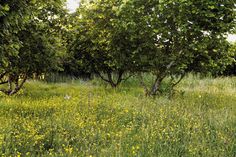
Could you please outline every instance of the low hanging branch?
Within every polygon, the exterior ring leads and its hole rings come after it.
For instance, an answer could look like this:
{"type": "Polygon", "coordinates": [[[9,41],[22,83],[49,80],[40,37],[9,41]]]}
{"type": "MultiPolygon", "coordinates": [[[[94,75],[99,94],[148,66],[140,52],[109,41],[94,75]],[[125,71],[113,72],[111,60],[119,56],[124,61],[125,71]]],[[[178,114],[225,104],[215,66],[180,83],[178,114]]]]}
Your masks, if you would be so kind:
{"type": "Polygon", "coordinates": [[[171,83],[171,87],[173,88],[178,84],[179,84],[184,77],[185,75],[185,73],[184,73],[180,75],[177,81],[174,82],[174,78],[172,78],[171,83]]]}
{"type": "Polygon", "coordinates": [[[0,92],[4,92],[3,93],[10,96],[16,94],[23,86],[27,79],[27,75],[23,75],[21,82],[20,81],[20,77],[18,76],[12,76],[12,75],[8,77],[8,82],[7,80],[8,85],[8,89],[0,89],[0,92]]]}

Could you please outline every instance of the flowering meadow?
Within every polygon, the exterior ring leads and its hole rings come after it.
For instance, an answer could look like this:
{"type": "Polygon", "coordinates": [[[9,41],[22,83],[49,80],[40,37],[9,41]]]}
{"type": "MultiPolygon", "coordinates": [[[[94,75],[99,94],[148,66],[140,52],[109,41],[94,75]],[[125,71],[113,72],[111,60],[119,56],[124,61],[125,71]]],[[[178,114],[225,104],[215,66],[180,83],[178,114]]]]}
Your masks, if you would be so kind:
{"type": "Polygon", "coordinates": [[[156,98],[145,97],[143,89],[133,80],[126,82],[120,88],[113,89],[102,84],[97,81],[77,81],[66,83],[48,83],[33,81],[27,82],[26,86],[18,95],[11,97],[0,95],[0,156],[5,157],[14,156],[21,157],[41,156],[70,157],[78,156],[93,157],[97,156],[106,157],[130,157],[134,156],[143,157],[148,156],[172,157],[183,156],[190,157],[194,156],[213,157],[236,157],[236,78],[207,78],[201,79],[193,76],[189,76],[182,81],[178,86],[175,93],[170,97],[164,95],[156,98]]]}

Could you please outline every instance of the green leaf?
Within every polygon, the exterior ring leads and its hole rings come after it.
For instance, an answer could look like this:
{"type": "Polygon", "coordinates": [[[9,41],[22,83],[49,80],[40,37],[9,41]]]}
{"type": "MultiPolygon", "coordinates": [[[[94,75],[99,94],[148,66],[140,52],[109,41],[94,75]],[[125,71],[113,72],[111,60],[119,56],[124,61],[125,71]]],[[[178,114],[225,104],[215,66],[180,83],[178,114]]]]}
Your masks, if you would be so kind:
{"type": "Polygon", "coordinates": [[[3,8],[3,10],[8,11],[10,10],[10,8],[8,4],[6,4],[3,8]]]}

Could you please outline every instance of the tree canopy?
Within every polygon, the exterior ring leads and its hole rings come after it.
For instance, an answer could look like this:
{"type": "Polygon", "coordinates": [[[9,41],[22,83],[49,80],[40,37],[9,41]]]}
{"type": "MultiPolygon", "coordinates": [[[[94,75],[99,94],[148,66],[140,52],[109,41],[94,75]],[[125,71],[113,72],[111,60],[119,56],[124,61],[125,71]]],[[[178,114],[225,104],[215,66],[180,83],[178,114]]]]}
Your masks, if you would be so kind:
{"type": "Polygon", "coordinates": [[[111,74],[117,72],[121,74],[125,72],[133,73],[150,72],[154,74],[156,78],[151,88],[146,88],[149,95],[156,95],[162,82],[166,77],[172,77],[171,86],[176,85],[188,71],[208,71],[217,72],[223,70],[227,65],[231,63],[232,58],[228,53],[229,44],[226,39],[228,33],[231,33],[235,27],[235,8],[236,6],[234,1],[182,0],[158,0],[128,0],[124,1],[120,0],[113,0],[111,1],[101,0],[83,2],[77,13],[79,17],[77,27],[78,35],[73,45],[73,51],[80,63],[97,73],[106,81],[112,84],[109,78],[112,78],[111,74]],[[108,78],[103,77],[102,73],[106,73],[108,78]]]}
{"type": "Polygon", "coordinates": [[[32,76],[34,74],[40,74],[53,68],[57,65],[55,57],[60,50],[61,49],[60,45],[61,45],[57,30],[59,19],[63,11],[64,1],[60,0],[38,1],[33,0],[21,1],[4,1],[4,0],[0,2],[0,49],[0,84],[8,84],[7,88],[0,89],[4,93],[9,95],[16,94],[23,85],[27,78],[32,76]]]}

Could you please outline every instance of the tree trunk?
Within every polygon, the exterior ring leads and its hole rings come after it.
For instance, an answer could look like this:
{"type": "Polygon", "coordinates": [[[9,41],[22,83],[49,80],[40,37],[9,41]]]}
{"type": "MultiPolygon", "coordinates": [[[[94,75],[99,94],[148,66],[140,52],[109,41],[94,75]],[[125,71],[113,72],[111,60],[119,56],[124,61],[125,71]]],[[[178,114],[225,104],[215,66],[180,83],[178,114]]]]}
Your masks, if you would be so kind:
{"type": "Polygon", "coordinates": [[[154,96],[158,94],[159,91],[160,93],[160,89],[161,83],[163,79],[164,78],[159,77],[161,78],[158,77],[156,78],[154,83],[149,91],[149,95],[148,93],[149,96],[154,96]]]}
{"type": "Polygon", "coordinates": [[[2,92],[7,95],[10,96],[11,96],[17,93],[23,86],[26,81],[27,77],[26,75],[25,75],[20,83],[19,82],[19,76],[15,76],[11,75],[13,76],[9,76],[8,81],[8,89],[0,89],[0,92],[2,92]]]}
{"type": "Polygon", "coordinates": [[[107,71],[106,73],[107,77],[103,76],[101,73],[97,72],[98,76],[103,80],[111,85],[112,88],[116,88],[124,79],[122,77],[124,73],[125,72],[121,70],[119,71],[118,72],[117,77],[115,80],[112,76],[112,72],[111,71],[107,71]]]}
{"type": "Polygon", "coordinates": [[[156,75],[156,78],[153,84],[150,88],[150,90],[148,87],[145,83],[143,79],[142,74],[138,75],[140,76],[140,82],[143,87],[145,91],[145,96],[155,96],[159,93],[157,92],[160,92],[160,87],[162,82],[165,77],[161,77],[156,75]]]}

